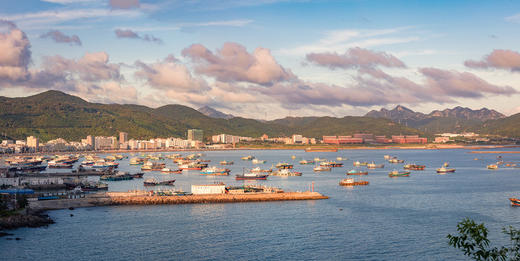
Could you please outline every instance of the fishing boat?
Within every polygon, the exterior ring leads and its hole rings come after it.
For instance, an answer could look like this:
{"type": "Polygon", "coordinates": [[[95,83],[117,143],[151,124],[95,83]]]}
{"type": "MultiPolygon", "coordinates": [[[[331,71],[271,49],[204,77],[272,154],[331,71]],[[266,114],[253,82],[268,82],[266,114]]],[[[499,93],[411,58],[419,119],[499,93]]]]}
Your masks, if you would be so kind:
{"type": "Polygon", "coordinates": [[[289,169],[281,169],[277,171],[272,173],[271,175],[278,176],[301,176],[302,174],[301,172],[297,172],[288,170],[289,169]]]}
{"type": "Polygon", "coordinates": [[[346,179],[344,179],[339,182],[339,185],[344,186],[353,186],[364,185],[368,185],[369,183],[368,181],[364,181],[360,180],[361,181],[355,181],[354,179],[348,178],[346,179]]]}
{"type": "Polygon", "coordinates": [[[357,161],[355,161],[354,163],[353,161],[353,166],[361,166],[361,162],[357,161]]]}
{"type": "Polygon", "coordinates": [[[368,175],[368,171],[355,170],[351,170],[347,172],[346,175],[368,175]]]}
{"type": "Polygon", "coordinates": [[[250,161],[254,159],[256,157],[249,155],[247,156],[245,156],[241,158],[243,160],[250,161]]]}
{"type": "Polygon", "coordinates": [[[336,159],[337,161],[341,161],[348,160],[348,158],[342,157],[337,157],[336,159]]]}
{"type": "Polygon", "coordinates": [[[410,173],[409,171],[400,171],[394,170],[389,173],[389,177],[408,177],[410,173]]]}
{"type": "Polygon", "coordinates": [[[104,190],[108,190],[108,184],[99,182],[97,183],[83,183],[78,186],[80,186],[82,191],[95,191],[104,190]]]}
{"type": "Polygon", "coordinates": [[[313,164],[316,162],[313,160],[303,160],[299,161],[299,164],[304,165],[308,165],[313,164]]]}
{"type": "Polygon", "coordinates": [[[322,162],[321,161],[320,166],[331,167],[343,167],[343,163],[339,163],[331,161],[327,162],[322,162]]]}
{"type": "Polygon", "coordinates": [[[229,175],[230,170],[225,168],[218,168],[214,166],[206,168],[205,168],[202,170],[200,172],[201,175],[229,175]]]}
{"type": "Polygon", "coordinates": [[[140,158],[131,158],[130,162],[128,163],[131,165],[140,165],[144,164],[144,160],[140,158]]]}
{"type": "Polygon", "coordinates": [[[134,177],[128,174],[117,174],[115,175],[104,175],[100,177],[100,180],[107,181],[117,181],[130,180],[134,179],[132,178],[134,177]]]}
{"type": "Polygon", "coordinates": [[[182,169],[177,169],[163,168],[162,170],[161,168],[161,173],[174,173],[178,174],[182,173],[182,169]]]}
{"type": "Polygon", "coordinates": [[[73,165],[72,164],[63,162],[49,161],[47,166],[49,167],[47,168],[57,168],[61,169],[65,168],[69,169],[73,167],[73,165]]]}
{"type": "Polygon", "coordinates": [[[266,163],[266,160],[253,159],[252,162],[254,164],[262,164],[266,163]]]}
{"type": "Polygon", "coordinates": [[[256,173],[270,173],[272,172],[272,168],[270,169],[261,169],[260,167],[256,167],[256,168],[251,169],[251,172],[256,173]]]}
{"type": "Polygon", "coordinates": [[[235,179],[238,180],[266,180],[269,175],[267,174],[254,173],[250,172],[250,173],[239,174],[235,176],[235,179]]]}
{"type": "Polygon", "coordinates": [[[159,171],[165,168],[165,163],[160,163],[149,161],[147,161],[141,168],[142,171],[159,171]]]}
{"type": "Polygon", "coordinates": [[[384,164],[376,164],[373,162],[368,164],[367,163],[367,168],[369,169],[384,168],[384,164]]]}
{"type": "Polygon", "coordinates": [[[129,174],[131,177],[136,178],[143,178],[144,173],[142,172],[138,172],[140,173],[129,174]]]}
{"type": "Polygon", "coordinates": [[[401,160],[396,158],[392,158],[388,160],[389,163],[393,163],[395,164],[400,163],[404,163],[404,160],[401,160]]]}
{"type": "Polygon", "coordinates": [[[496,164],[491,164],[486,166],[488,167],[486,168],[491,169],[498,169],[498,165],[496,164]]]}
{"type": "Polygon", "coordinates": [[[425,169],[425,165],[409,164],[407,164],[403,166],[404,169],[411,170],[423,170],[425,169]]]}
{"type": "Polygon", "coordinates": [[[384,159],[387,160],[391,159],[393,157],[389,155],[384,155],[384,159]]]}
{"type": "Polygon", "coordinates": [[[146,179],[143,183],[144,186],[153,186],[162,185],[173,186],[175,181],[176,180],[159,181],[153,178],[148,178],[150,179],[146,179]]]}
{"type": "Polygon", "coordinates": [[[510,201],[512,206],[520,206],[520,199],[514,198],[509,198],[510,201]]]}
{"type": "Polygon", "coordinates": [[[276,168],[281,169],[292,169],[293,167],[293,165],[291,164],[286,163],[282,162],[284,163],[278,163],[276,166],[276,168]]]}
{"type": "Polygon", "coordinates": [[[201,170],[205,167],[207,167],[207,164],[202,165],[202,164],[194,162],[190,162],[192,163],[183,164],[179,165],[179,169],[186,170],[201,170]]]}
{"type": "Polygon", "coordinates": [[[225,161],[220,161],[220,165],[232,165],[235,163],[233,161],[229,161],[223,160],[225,161]]]}
{"type": "Polygon", "coordinates": [[[317,162],[326,161],[326,159],[322,159],[322,158],[317,157],[313,159],[315,160],[313,161],[317,162]]]}
{"type": "Polygon", "coordinates": [[[313,169],[315,172],[330,171],[331,171],[331,168],[326,166],[323,166],[319,165],[321,166],[317,166],[313,169]]]}
{"type": "Polygon", "coordinates": [[[455,169],[446,168],[444,165],[443,167],[439,168],[436,170],[438,174],[439,173],[451,173],[455,172],[455,169]]]}

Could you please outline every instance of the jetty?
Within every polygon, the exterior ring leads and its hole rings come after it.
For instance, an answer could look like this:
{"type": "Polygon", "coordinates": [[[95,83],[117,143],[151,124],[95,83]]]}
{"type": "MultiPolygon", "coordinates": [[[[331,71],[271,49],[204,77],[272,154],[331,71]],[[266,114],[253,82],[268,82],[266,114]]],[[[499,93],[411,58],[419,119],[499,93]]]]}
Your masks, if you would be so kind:
{"type": "Polygon", "coordinates": [[[152,205],[175,204],[197,204],[220,203],[266,202],[273,201],[317,200],[329,198],[317,192],[305,191],[307,192],[301,192],[258,193],[230,194],[205,194],[172,196],[166,196],[156,195],[151,192],[145,191],[130,191],[128,192],[111,192],[88,194],[84,197],[80,198],[45,200],[29,200],[29,208],[40,211],[73,208],[102,206],[117,205],[152,205]]]}

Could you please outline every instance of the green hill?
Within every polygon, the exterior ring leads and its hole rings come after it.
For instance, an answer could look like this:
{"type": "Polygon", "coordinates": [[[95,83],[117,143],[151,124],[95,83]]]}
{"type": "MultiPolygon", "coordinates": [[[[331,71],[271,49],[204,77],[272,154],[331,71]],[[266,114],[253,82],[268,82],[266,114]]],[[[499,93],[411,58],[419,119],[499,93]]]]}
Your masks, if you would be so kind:
{"type": "Polygon", "coordinates": [[[0,135],[9,139],[23,139],[28,136],[33,135],[44,141],[60,137],[69,140],[79,140],[89,135],[116,135],[121,131],[128,132],[131,138],[146,139],[154,137],[176,137],[185,138],[187,129],[194,128],[202,129],[207,136],[223,133],[242,136],[258,137],[265,133],[270,136],[288,136],[296,132],[308,137],[320,137],[324,135],[349,135],[359,132],[373,133],[381,135],[404,134],[421,134],[418,130],[406,127],[392,122],[386,119],[378,119],[366,117],[346,117],[342,118],[324,117],[310,117],[288,118],[265,122],[237,117],[229,119],[213,118],[207,116],[192,108],[180,105],[167,105],[155,109],[144,106],[136,105],[104,104],[90,103],[80,98],[57,91],[48,91],[33,96],[16,98],[0,97],[0,135]]]}
{"type": "Polygon", "coordinates": [[[504,118],[495,120],[486,121],[482,126],[479,133],[498,135],[516,138],[520,138],[520,113],[504,118]]]}

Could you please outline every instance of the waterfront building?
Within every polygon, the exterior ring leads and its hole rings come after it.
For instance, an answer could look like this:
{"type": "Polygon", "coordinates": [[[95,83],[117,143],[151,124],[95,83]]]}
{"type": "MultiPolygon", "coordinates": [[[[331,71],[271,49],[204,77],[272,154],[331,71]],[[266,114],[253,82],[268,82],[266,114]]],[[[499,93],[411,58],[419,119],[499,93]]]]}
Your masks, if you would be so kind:
{"type": "Polygon", "coordinates": [[[97,148],[96,147],[95,141],[95,137],[90,135],[88,135],[87,138],[87,144],[93,149],[97,148]]]}
{"type": "Polygon", "coordinates": [[[120,132],[119,135],[119,144],[123,144],[127,142],[128,142],[128,133],[124,132],[120,132]]]}
{"type": "Polygon", "coordinates": [[[191,141],[200,141],[202,142],[204,137],[203,135],[203,131],[199,129],[189,129],[187,133],[187,139],[191,141]]]}
{"type": "Polygon", "coordinates": [[[27,136],[27,147],[28,147],[34,150],[34,151],[38,151],[39,145],[39,139],[33,136],[29,136],[28,138],[27,136]]]}
{"type": "Polygon", "coordinates": [[[293,136],[292,134],[292,143],[295,144],[302,144],[303,142],[303,136],[298,134],[294,134],[293,136]]]}
{"type": "Polygon", "coordinates": [[[117,138],[113,136],[108,137],[100,136],[96,136],[95,139],[94,144],[95,142],[95,147],[94,145],[95,150],[101,150],[114,149],[118,147],[117,142],[117,138]]]}

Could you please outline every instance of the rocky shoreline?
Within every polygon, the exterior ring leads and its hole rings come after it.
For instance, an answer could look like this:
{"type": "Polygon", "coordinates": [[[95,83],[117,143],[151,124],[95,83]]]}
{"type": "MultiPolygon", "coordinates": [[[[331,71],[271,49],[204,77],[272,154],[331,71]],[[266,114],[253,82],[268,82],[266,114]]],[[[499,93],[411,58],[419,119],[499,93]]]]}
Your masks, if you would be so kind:
{"type": "Polygon", "coordinates": [[[31,228],[45,226],[56,223],[46,214],[42,212],[37,213],[19,214],[15,214],[5,217],[0,217],[0,230],[8,230],[15,229],[23,227],[33,227],[31,228]]]}

